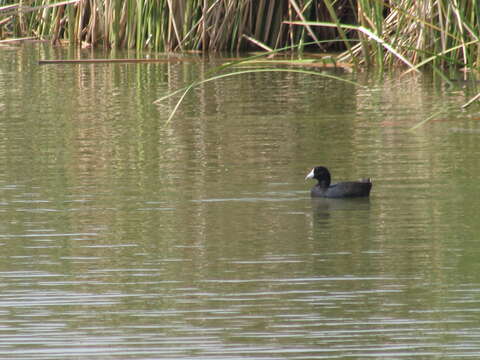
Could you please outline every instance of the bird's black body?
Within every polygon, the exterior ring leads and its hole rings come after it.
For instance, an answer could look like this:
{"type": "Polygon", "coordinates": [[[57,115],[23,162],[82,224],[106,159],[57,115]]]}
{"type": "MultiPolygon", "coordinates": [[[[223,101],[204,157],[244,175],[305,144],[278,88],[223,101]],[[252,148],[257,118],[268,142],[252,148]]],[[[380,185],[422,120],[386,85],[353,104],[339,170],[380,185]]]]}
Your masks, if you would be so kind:
{"type": "Polygon", "coordinates": [[[372,186],[370,179],[364,179],[357,181],[340,182],[335,184],[331,184],[331,178],[330,173],[326,167],[320,166],[313,168],[306,178],[312,178],[317,180],[318,182],[311,190],[311,197],[339,198],[368,197],[372,186]]]}

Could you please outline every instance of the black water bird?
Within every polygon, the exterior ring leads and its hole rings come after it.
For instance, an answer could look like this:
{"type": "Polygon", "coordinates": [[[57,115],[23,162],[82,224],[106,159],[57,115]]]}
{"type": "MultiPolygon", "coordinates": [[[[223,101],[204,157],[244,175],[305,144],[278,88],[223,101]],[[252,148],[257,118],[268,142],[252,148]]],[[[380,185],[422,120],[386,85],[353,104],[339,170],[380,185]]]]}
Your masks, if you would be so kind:
{"type": "Polygon", "coordinates": [[[311,189],[311,196],[314,197],[339,198],[368,197],[372,187],[372,183],[369,178],[357,181],[341,182],[335,184],[331,184],[331,176],[329,171],[326,167],[318,166],[319,167],[314,167],[305,179],[315,179],[319,182],[311,189]]]}

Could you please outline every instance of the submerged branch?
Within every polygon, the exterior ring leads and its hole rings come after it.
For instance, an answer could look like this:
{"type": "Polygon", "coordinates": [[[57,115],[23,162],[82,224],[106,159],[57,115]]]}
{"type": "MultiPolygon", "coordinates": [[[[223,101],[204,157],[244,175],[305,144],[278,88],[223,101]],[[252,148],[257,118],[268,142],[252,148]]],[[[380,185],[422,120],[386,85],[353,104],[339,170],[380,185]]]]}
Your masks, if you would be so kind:
{"type": "Polygon", "coordinates": [[[32,41],[39,39],[36,37],[24,37],[22,38],[14,38],[10,39],[0,40],[0,44],[7,43],[12,43],[26,41],[32,41]]]}
{"type": "Polygon", "coordinates": [[[169,63],[179,61],[190,61],[187,59],[182,59],[178,58],[172,59],[148,59],[143,59],[86,59],[52,60],[39,60],[38,63],[39,65],[60,64],[80,64],[101,63],[169,63]]]}
{"type": "Polygon", "coordinates": [[[444,112],[442,110],[432,114],[428,117],[418,123],[412,127],[407,130],[411,132],[414,131],[422,126],[433,119],[434,118],[444,112]]]}
{"type": "Polygon", "coordinates": [[[466,108],[472,104],[474,102],[480,99],[480,93],[477,94],[477,95],[472,98],[466,103],[462,105],[462,108],[466,108]]]}

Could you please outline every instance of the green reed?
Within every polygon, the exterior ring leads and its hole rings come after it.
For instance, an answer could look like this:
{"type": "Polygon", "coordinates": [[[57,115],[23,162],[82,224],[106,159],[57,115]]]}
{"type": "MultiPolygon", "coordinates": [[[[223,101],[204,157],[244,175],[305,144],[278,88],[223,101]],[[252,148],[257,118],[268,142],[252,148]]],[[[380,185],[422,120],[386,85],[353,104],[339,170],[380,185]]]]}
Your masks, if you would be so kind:
{"type": "Polygon", "coordinates": [[[295,46],[298,53],[308,50],[335,51],[344,50],[337,60],[351,62],[357,67],[373,66],[381,70],[406,65],[411,70],[427,66],[440,73],[446,68],[460,68],[474,69],[479,66],[480,46],[480,3],[476,0],[397,0],[393,1],[369,0],[255,0],[11,0],[0,0],[0,36],[7,37],[35,36],[39,38],[107,48],[124,48],[149,49],[159,51],[182,51],[191,50],[214,51],[237,51],[262,48],[268,50],[295,46]],[[350,39],[359,39],[355,44],[350,39]]]}
{"type": "MultiPolygon", "coordinates": [[[[378,1],[359,1],[359,24],[369,29],[380,38],[391,45],[393,49],[414,64],[428,65],[433,68],[440,69],[462,66],[470,68],[478,65],[480,50],[479,34],[480,24],[480,11],[478,2],[474,0],[457,1],[437,0],[416,1],[412,0],[399,0],[381,8],[378,1]]],[[[390,67],[398,65],[400,61],[393,51],[381,51],[376,40],[374,44],[367,38],[354,48],[357,52],[367,47],[368,57],[366,55],[362,60],[372,59],[372,64],[390,67]]],[[[344,53],[344,60],[351,58],[351,54],[344,53]]]]}
{"type": "Polygon", "coordinates": [[[317,0],[281,0],[277,1],[261,0],[256,1],[246,0],[73,0],[69,1],[55,0],[0,0],[0,28],[4,36],[18,37],[25,36],[36,36],[53,40],[64,40],[74,43],[87,43],[93,46],[140,48],[145,48],[162,51],[192,50],[237,51],[250,47],[251,43],[243,35],[250,36],[272,48],[276,48],[305,42],[306,38],[319,36],[309,29],[285,25],[283,20],[322,20],[321,15],[315,7],[317,0]]]}

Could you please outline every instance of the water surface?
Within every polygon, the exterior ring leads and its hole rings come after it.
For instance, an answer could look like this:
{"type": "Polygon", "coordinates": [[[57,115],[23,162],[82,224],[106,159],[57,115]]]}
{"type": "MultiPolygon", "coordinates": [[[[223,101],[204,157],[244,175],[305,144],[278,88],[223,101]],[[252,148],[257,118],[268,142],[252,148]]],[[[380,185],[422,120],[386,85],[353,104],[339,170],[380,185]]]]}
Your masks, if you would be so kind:
{"type": "Polygon", "coordinates": [[[471,82],[459,82],[455,88],[422,76],[379,80],[372,76],[335,73],[360,83],[364,87],[293,73],[259,73],[225,79],[198,88],[187,98],[170,124],[164,125],[176,99],[154,106],[153,101],[221,62],[219,58],[204,59],[189,54],[182,62],[153,64],[37,65],[37,60],[78,56],[68,50],[36,45],[0,48],[0,356],[30,359],[101,358],[130,359],[174,358],[195,359],[387,359],[476,358],[480,350],[480,264],[478,177],[480,123],[474,108],[462,112],[457,109],[476,91],[471,82]],[[336,180],[372,177],[374,184],[370,200],[311,200],[305,176],[313,165],[328,165],[336,180]],[[414,132],[406,130],[438,110],[443,113],[414,132]]]}

